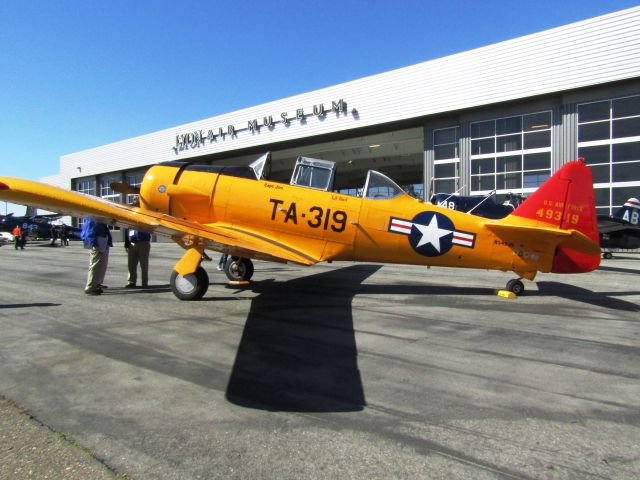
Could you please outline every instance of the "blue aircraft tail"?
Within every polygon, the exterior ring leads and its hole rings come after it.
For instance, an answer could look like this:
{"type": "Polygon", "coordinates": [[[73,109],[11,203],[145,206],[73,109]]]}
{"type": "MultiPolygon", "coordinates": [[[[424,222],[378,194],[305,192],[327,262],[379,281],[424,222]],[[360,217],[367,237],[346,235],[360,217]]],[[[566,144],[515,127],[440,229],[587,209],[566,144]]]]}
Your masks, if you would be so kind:
{"type": "Polygon", "coordinates": [[[634,225],[639,225],[640,221],[640,200],[637,198],[631,198],[617,211],[616,211],[613,217],[634,225]]]}

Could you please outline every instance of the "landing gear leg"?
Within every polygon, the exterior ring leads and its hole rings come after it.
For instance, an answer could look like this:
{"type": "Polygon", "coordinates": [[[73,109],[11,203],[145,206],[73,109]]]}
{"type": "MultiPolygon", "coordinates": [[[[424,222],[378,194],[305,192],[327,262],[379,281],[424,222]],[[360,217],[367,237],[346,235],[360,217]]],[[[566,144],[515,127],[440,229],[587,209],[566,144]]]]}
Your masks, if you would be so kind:
{"type": "Polygon", "coordinates": [[[506,286],[506,290],[510,291],[516,295],[520,295],[524,292],[525,288],[523,282],[519,279],[512,279],[507,282],[506,286]]]}

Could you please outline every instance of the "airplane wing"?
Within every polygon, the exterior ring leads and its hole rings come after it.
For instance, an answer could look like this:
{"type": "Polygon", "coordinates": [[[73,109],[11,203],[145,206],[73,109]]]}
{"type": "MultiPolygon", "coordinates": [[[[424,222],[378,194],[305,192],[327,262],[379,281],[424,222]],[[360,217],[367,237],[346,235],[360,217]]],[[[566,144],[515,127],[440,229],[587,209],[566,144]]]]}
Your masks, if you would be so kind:
{"type": "Polygon", "coordinates": [[[540,227],[534,226],[487,222],[485,225],[500,237],[516,234],[530,238],[540,242],[546,242],[578,251],[593,255],[600,255],[600,246],[586,235],[577,230],[566,230],[549,227],[540,227]]]}
{"type": "Polygon", "coordinates": [[[284,241],[268,237],[257,230],[225,223],[202,224],[138,207],[116,203],[97,197],[33,181],[0,176],[0,199],[62,213],[66,215],[79,216],[91,215],[105,223],[131,227],[162,235],[169,236],[177,240],[189,235],[205,239],[208,246],[216,250],[246,255],[256,258],[293,262],[305,265],[311,265],[321,260],[316,256],[284,241]]]}

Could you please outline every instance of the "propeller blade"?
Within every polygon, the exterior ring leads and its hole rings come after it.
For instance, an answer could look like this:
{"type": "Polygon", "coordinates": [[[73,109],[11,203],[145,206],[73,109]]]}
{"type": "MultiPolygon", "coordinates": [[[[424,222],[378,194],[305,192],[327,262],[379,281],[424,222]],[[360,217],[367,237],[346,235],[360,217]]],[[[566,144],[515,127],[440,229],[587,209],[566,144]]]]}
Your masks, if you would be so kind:
{"type": "Polygon", "coordinates": [[[119,182],[114,182],[109,184],[110,188],[115,191],[119,193],[126,194],[139,195],[141,190],[137,187],[132,186],[125,183],[119,182]]]}

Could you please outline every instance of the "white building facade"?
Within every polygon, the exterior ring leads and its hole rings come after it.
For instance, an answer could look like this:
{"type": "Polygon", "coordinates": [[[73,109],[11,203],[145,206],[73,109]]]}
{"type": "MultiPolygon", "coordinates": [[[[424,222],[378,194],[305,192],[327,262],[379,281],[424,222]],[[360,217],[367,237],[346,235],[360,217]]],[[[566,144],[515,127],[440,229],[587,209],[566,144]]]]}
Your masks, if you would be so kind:
{"type": "Polygon", "coordinates": [[[593,170],[598,213],[611,213],[629,198],[640,195],[640,6],[470,51],[376,75],[103,146],[63,156],[60,160],[60,173],[43,181],[119,201],[126,200],[108,187],[114,181],[139,185],[147,167],[160,162],[178,160],[217,164],[246,164],[265,151],[272,151],[271,179],[287,182],[298,154],[333,161],[338,163],[335,188],[343,193],[358,194],[368,169],[380,170],[398,182],[412,195],[429,199],[430,193],[459,191],[464,194],[509,193],[531,193],[561,165],[582,155],[593,170]]]}

